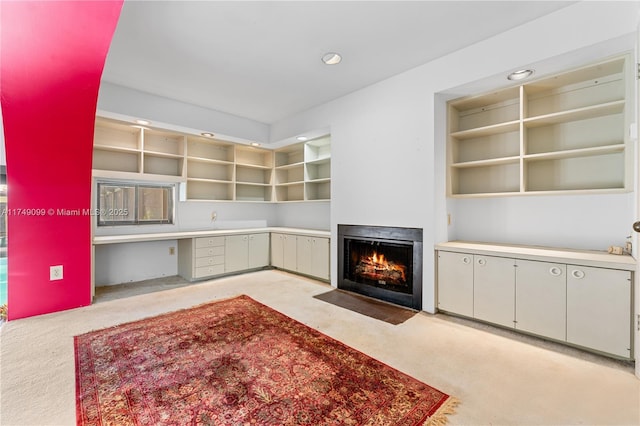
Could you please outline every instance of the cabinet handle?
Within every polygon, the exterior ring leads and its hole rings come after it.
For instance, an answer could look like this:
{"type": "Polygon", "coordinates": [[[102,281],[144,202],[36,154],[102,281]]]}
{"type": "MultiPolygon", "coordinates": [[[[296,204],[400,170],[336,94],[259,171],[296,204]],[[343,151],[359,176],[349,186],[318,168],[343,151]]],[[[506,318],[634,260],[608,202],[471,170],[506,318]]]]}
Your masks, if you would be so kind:
{"type": "Polygon", "coordinates": [[[481,258],[477,260],[478,265],[484,266],[487,262],[486,259],[481,258]]]}
{"type": "Polygon", "coordinates": [[[562,270],[560,268],[556,267],[552,267],[549,269],[549,273],[553,276],[559,276],[562,274],[562,270]]]}
{"type": "Polygon", "coordinates": [[[577,279],[581,279],[584,278],[585,274],[583,271],[579,270],[573,270],[571,273],[572,276],[577,279]]]}
{"type": "Polygon", "coordinates": [[[462,258],[462,262],[465,264],[469,264],[470,262],[470,258],[465,256],[465,257],[462,258]]]}

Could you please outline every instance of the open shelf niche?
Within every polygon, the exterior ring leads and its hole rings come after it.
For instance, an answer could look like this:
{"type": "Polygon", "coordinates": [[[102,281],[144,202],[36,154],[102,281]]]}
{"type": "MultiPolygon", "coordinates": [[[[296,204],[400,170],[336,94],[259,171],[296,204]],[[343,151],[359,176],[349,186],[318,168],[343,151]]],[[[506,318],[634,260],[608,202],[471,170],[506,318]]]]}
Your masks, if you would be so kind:
{"type": "Polygon", "coordinates": [[[96,121],[93,157],[93,175],[97,177],[139,180],[182,182],[186,184],[186,199],[198,201],[237,201],[260,202],[302,201],[330,200],[330,137],[328,136],[274,150],[242,145],[209,137],[193,135],[135,125],[129,123],[98,117],[96,121]]]}
{"type": "Polygon", "coordinates": [[[633,173],[631,147],[627,131],[631,123],[632,106],[631,57],[624,55],[560,74],[485,94],[453,100],[448,103],[448,196],[464,197],[584,192],[614,192],[629,191],[632,186],[633,173]]]}

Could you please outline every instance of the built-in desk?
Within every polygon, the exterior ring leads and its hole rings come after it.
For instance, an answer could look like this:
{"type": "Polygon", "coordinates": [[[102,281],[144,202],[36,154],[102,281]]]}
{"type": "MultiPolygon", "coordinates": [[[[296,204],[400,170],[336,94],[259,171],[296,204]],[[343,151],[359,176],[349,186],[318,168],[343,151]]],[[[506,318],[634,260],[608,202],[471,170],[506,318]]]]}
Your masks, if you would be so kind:
{"type": "MultiPolygon", "coordinates": [[[[159,241],[177,241],[177,258],[178,274],[191,281],[207,279],[218,276],[270,267],[282,269],[327,281],[329,280],[329,251],[330,231],[281,227],[204,230],[156,233],[93,236],[93,262],[95,263],[95,246],[119,244],[140,243],[159,241]],[[288,241],[287,246],[291,249],[287,253],[288,260],[285,265],[281,261],[282,255],[280,245],[284,238],[288,241]]],[[[92,281],[92,295],[95,284],[95,277],[92,281]]],[[[95,264],[92,270],[95,274],[95,264]]]]}

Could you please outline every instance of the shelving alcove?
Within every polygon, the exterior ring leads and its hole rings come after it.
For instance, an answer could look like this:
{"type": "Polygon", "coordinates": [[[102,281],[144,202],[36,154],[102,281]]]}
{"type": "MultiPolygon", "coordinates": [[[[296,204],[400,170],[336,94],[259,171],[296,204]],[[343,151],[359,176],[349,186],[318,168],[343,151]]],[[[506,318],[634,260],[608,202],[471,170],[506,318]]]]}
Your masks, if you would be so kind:
{"type": "Polygon", "coordinates": [[[448,103],[447,188],[448,195],[454,197],[468,197],[589,192],[621,192],[631,190],[633,174],[631,146],[627,130],[632,122],[632,61],[630,55],[624,55],[552,76],[484,94],[452,100],[448,103]]]}
{"type": "Polygon", "coordinates": [[[330,136],[326,135],[316,139],[280,148],[276,150],[254,147],[208,137],[134,125],[126,122],[97,117],[95,129],[93,157],[93,177],[138,180],[149,180],[185,183],[187,201],[285,202],[298,201],[330,201],[331,175],[330,136]]]}

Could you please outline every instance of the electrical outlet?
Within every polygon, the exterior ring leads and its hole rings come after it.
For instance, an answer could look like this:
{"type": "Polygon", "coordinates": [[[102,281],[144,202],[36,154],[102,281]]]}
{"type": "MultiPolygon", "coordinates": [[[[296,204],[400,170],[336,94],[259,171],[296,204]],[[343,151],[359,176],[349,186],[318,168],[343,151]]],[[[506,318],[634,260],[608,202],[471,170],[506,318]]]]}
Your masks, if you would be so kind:
{"type": "Polygon", "coordinates": [[[62,265],[59,265],[55,266],[50,266],[50,281],[58,280],[62,280],[63,278],[63,267],[62,265]]]}
{"type": "Polygon", "coordinates": [[[212,222],[216,221],[217,217],[217,213],[216,211],[212,211],[211,214],[211,222],[212,222]]]}
{"type": "Polygon", "coordinates": [[[175,255],[175,247],[169,247],[169,254],[171,255],[175,255]]]}

